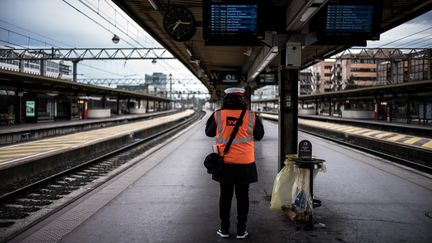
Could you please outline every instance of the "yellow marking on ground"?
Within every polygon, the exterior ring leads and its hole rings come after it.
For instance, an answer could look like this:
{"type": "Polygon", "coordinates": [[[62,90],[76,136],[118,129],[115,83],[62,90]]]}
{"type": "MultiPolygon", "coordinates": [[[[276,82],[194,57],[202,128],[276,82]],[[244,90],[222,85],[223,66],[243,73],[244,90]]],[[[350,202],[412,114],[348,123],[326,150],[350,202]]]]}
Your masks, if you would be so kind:
{"type": "MultiPolygon", "coordinates": [[[[4,148],[3,147],[1,151],[12,150],[18,149],[17,150],[24,148],[30,148],[28,149],[36,148],[34,149],[41,148],[47,148],[47,145],[42,144],[40,145],[25,145],[10,147],[4,148]]],[[[65,145],[60,144],[54,145],[53,144],[48,147],[64,147],[65,145]]]]}
{"type": "Polygon", "coordinates": [[[348,133],[355,132],[363,129],[361,128],[351,128],[344,131],[348,133]]]}
{"type": "Polygon", "coordinates": [[[7,152],[12,153],[17,153],[30,152],[34,153],[37,152],[41,152],[48,151],[54,149],[51,147],[44,147],[46,148],[33,149],[21,148],[23,149],[10,150],[2,151],[2,154],[6,154],[7,152]]]}
{"type": "Polygon", "coordinates": [[[393,141],[393,142],[402,138],[407,137],[404,135],[398,135],[385,139],[388,141],[393,141]]]}
{"type": "Polygon", "coordinates": [[[26,157],[30,155],[35,154],[30,152],[29,153],[15,154],[2,154],[1,153],[0,158],[13,158],[22,157],[26,157]]]}
{"type": "Polygon", "coordinates": [[[422,139],[422,138],[417,137],[413,137],[413,138],[407,140],[402,143],[406,144],[412,144],[422,139]]]}
{"type": "Polygon", "coordinates": [[[370,129],[361,129],[359,130],[351,133],[355,134],[358,134],[366,132],[371,131],[370,129]]]}
{"type": "Polygon", "coordinates": [[[361,135],[367,136],[370,136],[374,134],[380,133],[382,131],[370,131],[372,132],[368,132],[361,135]]]}
{"type": "Polygon", "coordinates": [[[425,147],[429,149],[432,149],[432,140],[422,145],[422,147],[425,147]]]}
{"type": "Polygon", "coordinates": [[[380,134],[378,134],[373,137],[377,138],[382,139],[380,138],[390,135],[394,135],[392,134],[396,135],[397,134],[387,132],[383,132],[380,134]]]}

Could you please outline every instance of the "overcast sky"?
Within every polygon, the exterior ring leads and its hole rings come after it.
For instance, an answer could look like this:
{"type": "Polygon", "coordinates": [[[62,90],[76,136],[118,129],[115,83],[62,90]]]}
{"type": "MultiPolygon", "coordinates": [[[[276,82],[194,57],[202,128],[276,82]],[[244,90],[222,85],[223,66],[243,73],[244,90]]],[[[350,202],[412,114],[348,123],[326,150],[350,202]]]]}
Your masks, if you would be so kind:
{"type": "MultiPolygon", "coordinates": [[[[158,43],[153,40],[113,4],[108,0],[0,0],[0,44],[9,45],[19,45],[25,47],[49,47],[53,46],[60,47],[131,47],[130,43],[135,47],[159,47],[158,43]],[[121,39],[120,44],[113,44],[111,40],[115,32],[121,39]],[[137,43],[109,23],[114,24],[140,43],[137,43]],[[93,21],[78,11],[80,11],[89,16],[93,21]],[[91,10],[92,7],[99,15],[91,10]],[[100,17],[105,17],[109,22],[100,17]]],[[[81,77],[87,78],[126,77],[143,78],[145,74],[156,72],[172,73],[174,79],[189,79],[193,78],[189,71],[175,60],[158,61],[156,65],[148,61],[131,61],[82,61],[78,71],[81,77]],[[97,68],[91,68],[83,65],[90,65],[97,68]]],[[[381,41],[368,42],[368,47],[397,47],[401,48],[432,47],[432,10],[430,12],[381,35],[381,41]]]]}

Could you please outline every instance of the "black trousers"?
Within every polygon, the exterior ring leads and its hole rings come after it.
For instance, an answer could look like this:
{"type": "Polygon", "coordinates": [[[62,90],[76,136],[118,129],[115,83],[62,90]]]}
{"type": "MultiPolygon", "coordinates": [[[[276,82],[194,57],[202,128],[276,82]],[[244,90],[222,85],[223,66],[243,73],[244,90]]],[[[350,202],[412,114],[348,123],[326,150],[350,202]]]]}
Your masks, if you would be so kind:
{"type": "Polygon", "coordinates": [[[237,204],[237,230],[242,231],[246,229],[246,225],[249,208],[249,199],[248,195],[249,189],[249,184],[230,184],[220,183],[220,192],[219,211],[221,222],[221,229],[228,230],[230,226],[230,217],[231,205],[234,189],[236,194],[237,204]]]}

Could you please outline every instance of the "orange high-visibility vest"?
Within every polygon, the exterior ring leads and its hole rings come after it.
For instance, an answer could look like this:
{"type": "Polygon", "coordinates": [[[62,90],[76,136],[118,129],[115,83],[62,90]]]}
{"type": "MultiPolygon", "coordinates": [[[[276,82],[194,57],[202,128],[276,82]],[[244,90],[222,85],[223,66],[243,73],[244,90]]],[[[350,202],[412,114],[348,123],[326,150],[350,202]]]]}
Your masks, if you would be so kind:
{"type": "MultiPolygon", "coordinates": [[[[228,152],[224,157],[224,163],[247,164],[255,162],[254,151],[254,146],[253,131],[255,123],[255,113],[247,110],[243,118],[243,122],[238,131],[234,139],[228,152]]],[[[214,116],[217,125],[216,136],[216,144],[218,149],[218,153],[222,156],[225,148],[228,142],[232,132],[241,113],[241,110],[217,110],[214,116]]]]}

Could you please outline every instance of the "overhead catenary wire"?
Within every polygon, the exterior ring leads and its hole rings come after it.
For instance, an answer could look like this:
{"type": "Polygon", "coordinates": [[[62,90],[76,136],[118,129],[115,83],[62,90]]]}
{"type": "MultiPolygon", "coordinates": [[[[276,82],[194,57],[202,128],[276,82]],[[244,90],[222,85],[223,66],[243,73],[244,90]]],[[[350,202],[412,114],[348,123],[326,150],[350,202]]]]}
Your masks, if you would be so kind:
{"type": "Polygon", "coordinates": [[[378,48],[382,48],[390,44],[392,44],[399,41],[406,39],[413,36],[414,35],[424,32],[428,30],[432,29],[432,27],[429,27],[425,29],[419,31],[405,36],[398,39],[392,41],[385,44],[380,45],[378,48]]]}

